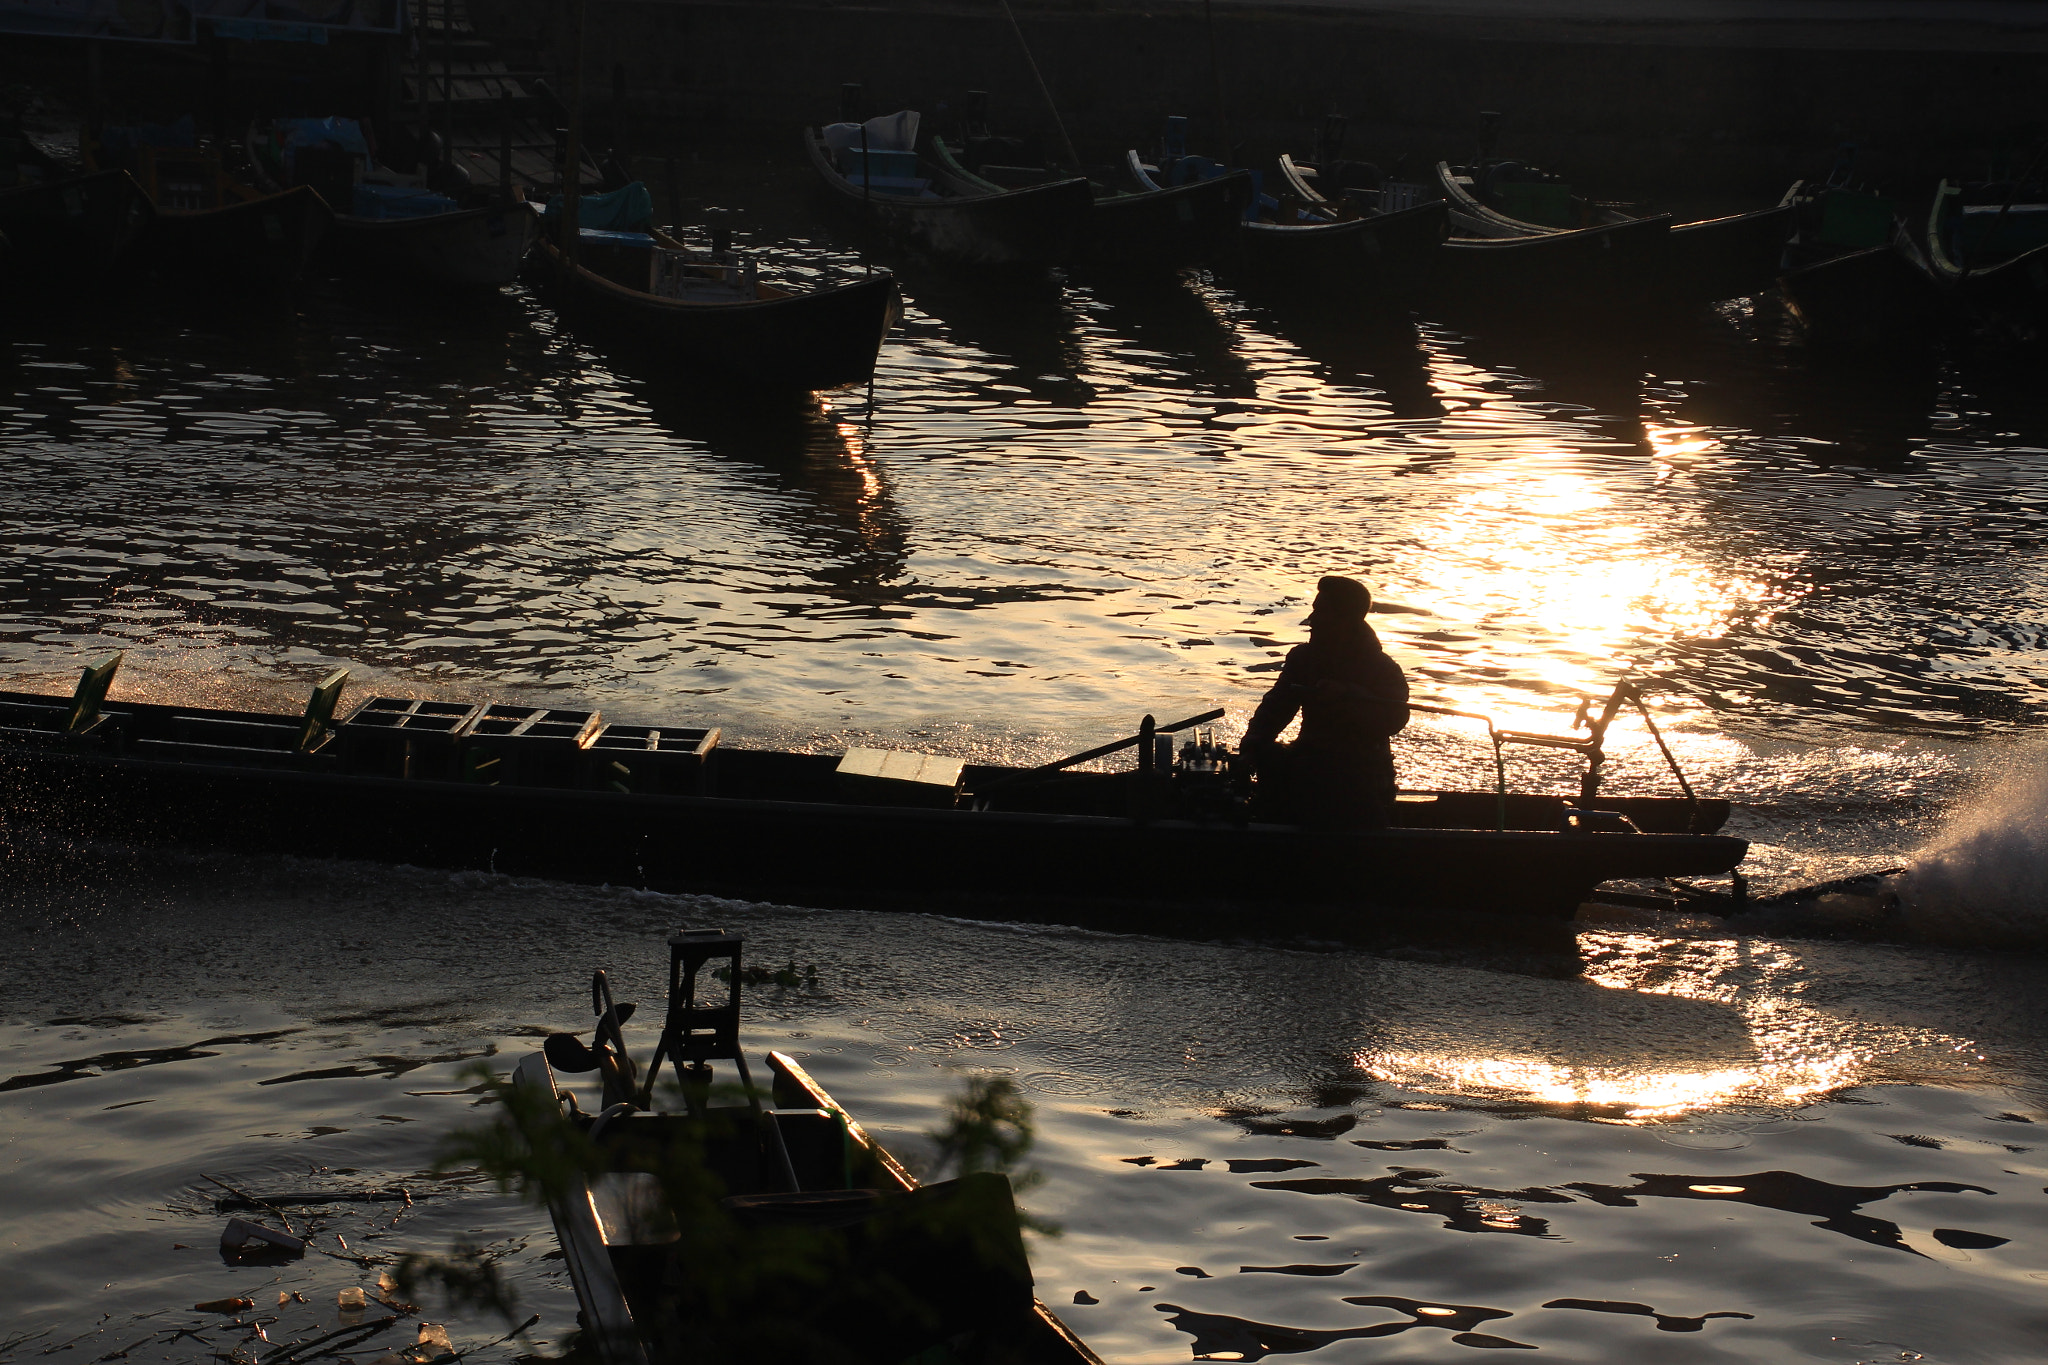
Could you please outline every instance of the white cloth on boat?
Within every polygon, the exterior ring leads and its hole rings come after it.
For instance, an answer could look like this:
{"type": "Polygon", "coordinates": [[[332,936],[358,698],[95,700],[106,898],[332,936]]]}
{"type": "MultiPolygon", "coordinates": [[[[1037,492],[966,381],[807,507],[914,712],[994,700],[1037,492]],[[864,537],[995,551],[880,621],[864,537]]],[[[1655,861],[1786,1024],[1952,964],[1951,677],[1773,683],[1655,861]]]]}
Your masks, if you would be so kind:
{"type": "Polygon", "coordinates": [[[820,130],[826,145],[834,153],[860,147],[864,128],[869,149],[873,151],[914,151],[920,118],[919,112],[912,110],[903,110],[871,119],[864,124],[844,122],[826,125],[820,130]]]}

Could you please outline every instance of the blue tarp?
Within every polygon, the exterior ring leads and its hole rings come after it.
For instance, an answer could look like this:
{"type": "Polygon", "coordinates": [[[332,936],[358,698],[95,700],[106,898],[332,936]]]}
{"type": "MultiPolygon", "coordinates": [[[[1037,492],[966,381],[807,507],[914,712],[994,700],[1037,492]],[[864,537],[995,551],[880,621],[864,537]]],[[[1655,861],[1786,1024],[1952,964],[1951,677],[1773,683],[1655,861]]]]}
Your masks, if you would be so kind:
{"type": "MultiPolygon", "coordinates": [[[[634,181],[619,189],[605,194],[580,196],[578,206],[578,228],[614,231],[632,231],[643,227],[652,221],[654,209],[651,193],[643,182],[634,181]]],[[[544,213],[549,220],[559,220],[562,212],[560,197],[548,201],[544,213]]]]}

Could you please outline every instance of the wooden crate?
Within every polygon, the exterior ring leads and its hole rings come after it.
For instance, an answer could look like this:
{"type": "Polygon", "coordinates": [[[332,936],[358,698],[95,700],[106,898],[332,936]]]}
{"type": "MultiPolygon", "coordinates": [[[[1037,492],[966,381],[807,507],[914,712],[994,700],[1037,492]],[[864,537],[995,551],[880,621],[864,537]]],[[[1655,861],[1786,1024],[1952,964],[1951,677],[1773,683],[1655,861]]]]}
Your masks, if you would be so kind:
{"type": "Polygon", "coordinates": [[[370,775],[429,780],[458,780],[462,774],[463,743],[469,727],[485,708],[477,704],[416,699],[372,697],[351,711],[339,728],[342,764],[346,771],[370,775]]]}
{"type": "Polygon", "coordinates": [[[470,727],[465,742],[464,767],[470,780],[493,784],[571,788],[581,786],[586,768],[585,750],[592,737],[604,727],[600,712],[499,704],[486,707],[470,727]]]}
{"type": "Polygon", "coordinates": [[[585,783],[590,787],[644,793],[693,795],[708,794],[706,773],[709,757],[719,740],[720,729],[630,724],[606,724],[594,735],[586,749],[585,783]]]}

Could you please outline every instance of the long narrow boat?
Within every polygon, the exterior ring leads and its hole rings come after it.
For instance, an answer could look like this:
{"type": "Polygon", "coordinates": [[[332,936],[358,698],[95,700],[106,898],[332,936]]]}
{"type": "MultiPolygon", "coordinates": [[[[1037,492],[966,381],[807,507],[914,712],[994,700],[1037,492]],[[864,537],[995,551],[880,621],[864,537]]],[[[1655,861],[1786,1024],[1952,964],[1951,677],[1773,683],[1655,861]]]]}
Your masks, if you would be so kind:
{"type": "Polygon", "coordinates": [[[644,1072],[625,1045],[623,1029],[635,1005],[613,1002],[604,972],[593,978],[594,1032],[590,1043],[573,1033],[555,1034],[514,1068],[515,1122],[548,1180],[544,1191],[565,1267],[575,1288],[585,1351],[601,1365],[734,1358],[806,1359],[828,1346],[832,1359],[886,1365],[918,1360],[973,1365],[1101,1365],[1098,1357],[1037,1298],[1009,1180],[989,1170],[923,1186],[789,1055],[768,1053],[769,1094],[757,1093],[739,1039],[742,942],[738,936],[711,929],[670,936],[669,993],[660,1038],[644,1072]],[[712,1061],[731,1062],[738,1102],[714,1103],[712,1061]],[[597,1074],[587,1108],[556,1072],[597,1074]],[[672,1063],[676,1103],[656,1104],[662,1062],[672,1063]]]}
{"type": "Polygon", "coordinates": [[[1555,307],[1589,306],[1600,309],[1641,306],[1658,300],[1667,263],[1672,220],[1669,215],[1630,218],[1572,229],[1541,229],[1495,215],[1467,195],[1454,194],[1455,180],[1446,165],[1438,163],[1438,178],[1449,207],[1453,234],[1447,242],[1443,277],[1446,287],[1478,299],[1539,303],[1555,307]]]}
{"type": "MultiPolygon", "coordinates": [[[[1232,249],[1240,223],[1255,194],[1249,173],[1237,170],[1214,178],[1165,188],[1145,180],[1127,189],[1090,182],[1092,204],[1074,261],[1083,266],[1114,267],[1124,271],[1167,272],[1212,263],[1232,249]]],[[[995,180],[1000,171],[989,166],[970,167],[946,140],[935,136],[930,143],[933,159],[950,173],[997,193],[1025,186],[995,180]]],[[[1031,183],[1048,183],[1056,177],[1030,167],[1031,183]]]]}
{"type": "Polygon", "coordinates": [[[154,208],[133,177],[123,170],[108,170],[77,176],[52,177],[41,183],[0,190],[0,232],[10,244],[1,278],[11,292],[46,294],[95,291],[111,284],[117,272],[136,262],[154,217],[154,208]]]}
{"type": "Polygon", "coordinates": [[[2041,186],[1969,187],[1942,181],[1931,204],[1924,235],[1925,256],[1936,280],[1961,304],[1976,313],[2017,325],[2035,339],[2048,323],[2048,201],[2041,186]]]}
{"type": "Polygon", "coordinates": [[[754,389],[826,390],[869,380],[882,342],[901,306],[895,279],[885,273],[844,285],[795,293],[760,280],[752,266],[737,259],[715,260],[689,254],[682,243],[655,228],[645,233],[582,233],[575,263],[567,266],[553,240],[543,243],[570,318],[619,335],[648,359],[691,377],[709,378],[754,389]]]}
{"type": "MultiPolygon", "coordinates": [[[[1766,208],[1709,219],[1671,223],[1659,285],[1659,295],[1672,302],[1695,303],[1747,296],[1768,288],[1775,279],[1783,250],[1794,224],[1794,210],[1783,202],[1766,208]]],[[[1435,169],[1444,197],[1462,223],[1485,230],[1468,235],[1547,236],[1571,230],[1515,218],[1482,201],[1469,180],[1441,161],[1435,169]]],[[[1586,209],[1591,225],[1613,225],[1638,221],[1638,216],[1589,204],[1586,209]]]]}
{"type": "Polygon", "coordinates": [[[884,149],[877,147],[868,152],[877,173],[843,170],[822,129],[805,129],[805,151],[820,180],[838,203],[857,214],[863,231],[873,231],[950,265],[1042,269],[1070,263],[1087,232],[1093,199],[1087,180],[1079,177],[991,193],[984,185],[958,175],[912,149],[889,152],[909,174],[881,174],[884,149]]]}
{"type": "Polygon", "coordinates": [[[1695,797],[1600,797],[1601,734],[1625,700],[1619,688],[1589,740],[1490,732],[1498,743],[1532,743],[1584,754],[1593,779],[1572,797],[1496,792],[1405,792],[1387,829],[1326,831],[1273,822],[1209,747],[1175,760],[1166,734],[1223,713],[1153,728],[1087,756],[1135,747],[1140,766],[1120,773],[1030,770],[859,748],[843,756],[718,748],[716,729],[607,722],[597,714],[371,697],[336,723],[337,674],[299,718],[132,702],[0,693],[0,809],[8,818],[90,838],[147,839],[507,872],[680,891],[772,897],[808,904],[908,907],[994,905],[1016,915],[1071,902],[1115,905],[1186,928],[1239,929],[1250,907],[1268,928],[1288,921],[1331,934],[1384,911],[1440,908],[1568,920],[1597,884],[1612,879],[1727,873],[1745,856],[1745,841],[1718,835],[1728,803],[1695,797]]]}

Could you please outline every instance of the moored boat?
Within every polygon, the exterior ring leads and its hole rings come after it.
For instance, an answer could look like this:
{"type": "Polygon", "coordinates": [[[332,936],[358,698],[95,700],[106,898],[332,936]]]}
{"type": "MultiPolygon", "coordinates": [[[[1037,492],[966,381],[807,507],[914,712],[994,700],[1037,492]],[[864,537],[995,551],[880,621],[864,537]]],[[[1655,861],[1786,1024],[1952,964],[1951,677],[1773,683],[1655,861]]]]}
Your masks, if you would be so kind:
{"type": "Polygon", "coordinates": [[[842,285],[793,292],[759,279],[755,265],[729,250],[695,253],[650,223],[641,232],[580,231],[575,262],[566,262],[554,241],[542,239],[566,311],[572,319],[616,335],[675,378],[715,380],[748,388],[817,391],[865,382],[872,376],[881,343],[900,308],[897,285],[887,272],[842,285]]]}
{"type": "Polygon", "coordinates": [[[211,284],[231,283],[263,288],[287,287],[301,277],[332,227],[335,215],[316,190],[304,185],[264,190],[229,172],[219,148],[201,145],[189,117],[170,125],[109,126],[86,144],[87,161],[97,167],[129,171],[156,209],[146,252],[151,267],[164,276],[193,276],[211,284]]]}
{"type": "Polygon", "coordinates": [[[1963,307],[2017,326],[2031,338],[2038,338],[2048,321],[2048,192],[2041,185],[2010,182],[1960,186],[1943,180],[1931,204],[1924,235],[1925,256],[1935,277],[1963,307]]]}
{"type": "Polygon", "coordinates": [[[1567,920],[1600,881],[1726,873],[1746,854],[1743,840],[1717,835],[1729,805],[1694,795],[1607,797],[1598,792],[1604,730],[1632,694],[1620,687],[1585,739],[1489,731],[1497,744],[1533,743],[1583,754],[1591,776],[1576,796],[1520,793],[1498,790],[1404,792],[1386,829],[1322,831],[1273,822],[1245,792],[1234,758],[1206,743],[1175,758],[1168,735],[1222,713],[1155,728],[1046,769],[976,765],[938,756],[855,749],[843,756],[718,748],[716,729],[608,721],[597,713],[371,697],[337,721],[338,675],[299,718],[104,699],[0,694],[0,807],[11,818],[87,837],[150,839],[508,872],[663,889],[900,908],[980,904],[1023,915],[1038,907],[1111,904],[1185,928],[1239,929],[1250,907],[1267,928],[1290,922],[1331,934],[1387,911],[1437,908],[1567,920]],[[1136,748],[1139,766],[1120,772],[1070,772],[1075,761],[1136,748]]]}
{"type": "Polygon", "coordinates": [[[557,1033],[515,1067],[510,1108],[537,1171],[582,1320],[584,1350],[604,1365],[728,1358],[807,1359],[822,1347],[832,1359],[886,1365],[921,1359],[972,1365],[1100,1365],[1099,1359],[1036,1296],[1011,1185],[1000,1170],[972,1170],[940,1183],[921,1184],[789,1055],[768,1053],[769,1086],[757,1091],[739,1040],[743,942],[719,929],[671,934],[667,1008],[645,1071],[624,1044],[634,1004],[614,1002],[602,970],[591,983],[596,1026],[591,1039],[557,1033]],[[558,1073],[596,1075],[587,1107],[558,1073]],[[712,1062],[729,1063],[738,1083],[715,1092],[712,1062]],[[656,1088],[665,1060],[675,1075],[665,1106],[656,1088]]]}
{"type": "MultiPolygon", "coordinates": [[[[1658,295],[1673,303],[1703,303],[1755,294],[1771,286],[1794,224],[1794,209],[1784,202],[1763,208],[1707,219],[1672,223],[1666,240],[1664,264],[1658,283],[1658,295]]],[[[1553,235],[1573,226],[1613,225],[1643,218],[1616,206],[1591,202],[1570,194],[1568,188],[1545,180],[1507,181],[1496,187],[1501,191],[1518,189],[1532,192],[1529,204],[1550,208],[1552,218],[1569,221],[1542,222],[1516,217],[1482,198],[1473,178],[1438,162],[1437,177],[1446,200],[1460,218],[1490,234],[1496,230],[1524,236],[1553,235]]]]}
{"type": "MultiPolygon", "coordinates": [[[[1253,197],[1252,179],[1247,172],[1235,171],[1215,177],[1162,187],[1138,174],[1129,188],[1089,181],[1092,203],[1076,252],[1075,265],[1133,272],[1167,272],[1210,263],[1227,254],[1235,242],[1238,226],[1253,197]]],[[[970,140],[957,150],[945,138],[934,136],[930,144],[933,158],[950,172],[978,183],[992,193],[1055,181],[1058,175],[1041,167],[996,166],[973,156],[977,146],[970,140]]]]}
{"type": "Polygon", "coordinates": [[[1793,213],[1794,233],[1785,248],[1778,286],[1783,305],[1810,342],[1854,351],[1913,350],[1929,346],[1938,334],[1946,299],[1918,248],[1907,238],[1896,220],[1896,205],[1882,196],[1854,186],[1797,181],[1788,188],[1781,204],[1793,213]]]}
{"type": "Polygon", "coordinates": [[[330,240],[342,266],[368,274],[454,288],[499,286],[514,281],[539,234],[538,215],[516,186],[499,193],[479,192],[449,181],[439,167],[418,174],[398,172],[377,163],[361,125],[348,118],[278,120],[264,131],[251,130],[250,153],[282,183],[317,189],[336,211],[330,240]]]}
{"type": "Polygon", "coordinates": [[[1084,237],[1093,200],[1087,180],[1080,176],[991,193],[987,183],[958,173],[917,152],[917,113],[907,111],[859,124],[845,122],[804,130],[805,151],[820,181],[837,203],[857,214],[863,231],[870,231],[920,251],[938,261],[957,266],[1041,269],[1070,263],[1084,237]]]}
{"type": "Polygon", "coordinates": [[[108,170],[79,175],[56,174],[0,190],[0,232],[9,246],[0,264],[0,279],[10,292],[45,294],[94,291],[111,285],[121,270],[137,263],[154,217],[154,208],[133,177],[123,170],[108,170]]]}

